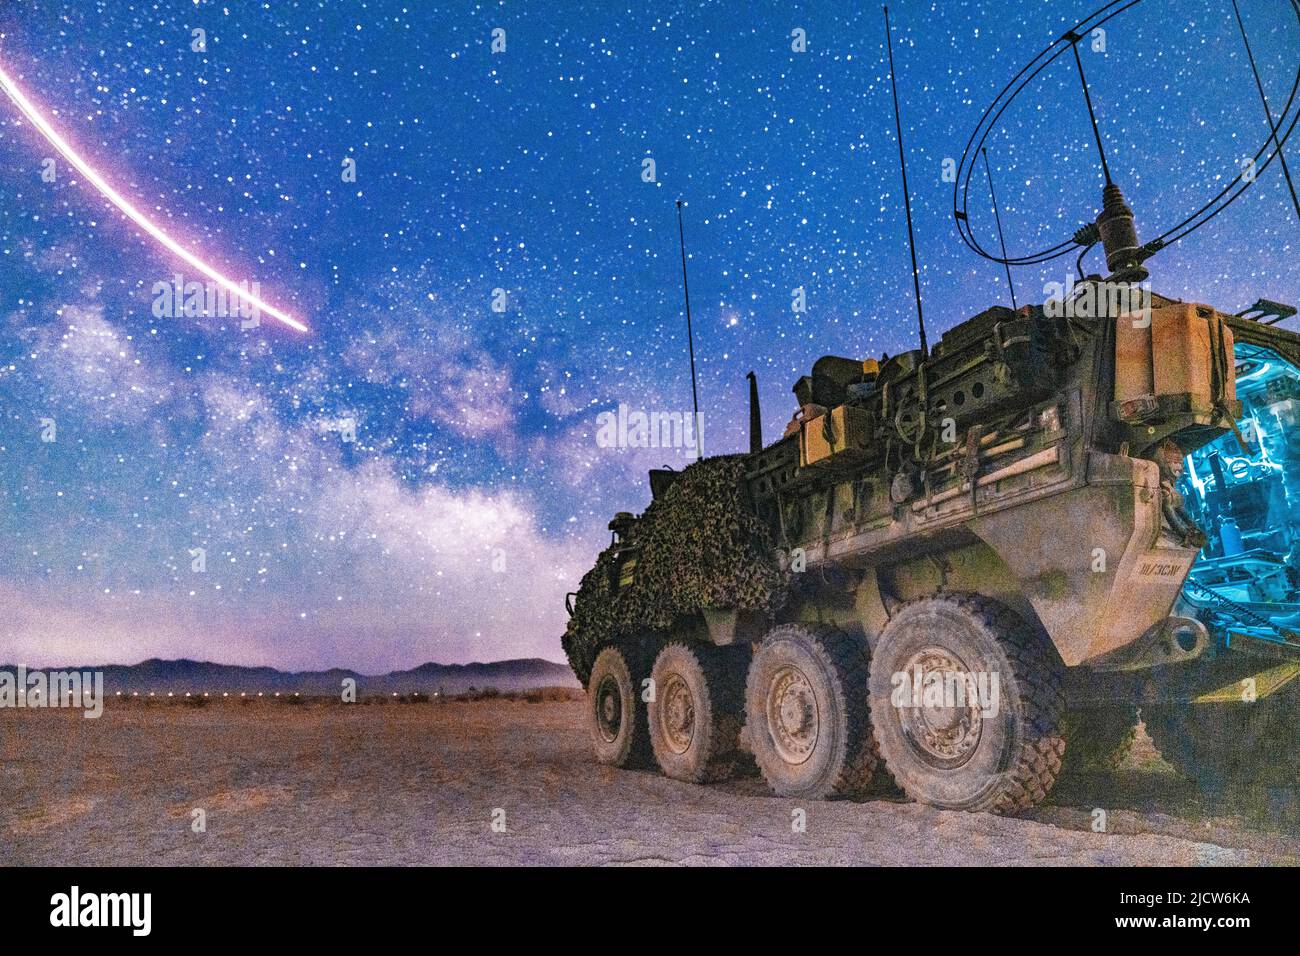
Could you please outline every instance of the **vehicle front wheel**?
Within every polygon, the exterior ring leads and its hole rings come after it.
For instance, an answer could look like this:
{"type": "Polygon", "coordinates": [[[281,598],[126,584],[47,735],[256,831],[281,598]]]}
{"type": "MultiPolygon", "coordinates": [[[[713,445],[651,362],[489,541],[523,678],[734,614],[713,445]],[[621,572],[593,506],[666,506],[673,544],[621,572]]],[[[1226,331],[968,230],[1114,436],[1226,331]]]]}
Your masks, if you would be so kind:
{"type": "Polygon", "coordinates": [[[1059,726],[1063,705],[1061,683],[1063,667],[1050,644],[1015,613],[991,599],[972,594],[942,593],[903,605],[884,628],[872,651],[870,695],[875,735],[883,760],[899,785],[914,800],[940,808],[1011,813],[1034,807],[1046,797],[1058,774],[1065,745],[1059,726]]]}

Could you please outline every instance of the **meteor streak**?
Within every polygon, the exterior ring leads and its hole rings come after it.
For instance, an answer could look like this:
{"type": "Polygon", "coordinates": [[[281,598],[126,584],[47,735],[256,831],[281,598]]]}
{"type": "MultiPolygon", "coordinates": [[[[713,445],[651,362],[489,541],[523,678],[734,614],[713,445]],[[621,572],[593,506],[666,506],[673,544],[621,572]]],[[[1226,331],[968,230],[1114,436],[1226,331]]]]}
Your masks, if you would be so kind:
{"type": "Polygon", "coordinates": [[[58,133],[46,120],[8,74],[0,67],[0,86],[22,113],[74,168],[116,207],[168,250],[242,301],[301,333],[310,331],[306,325],[267,303],[231,280],[187,250],[151,221],[108,184],[58,133]]]}

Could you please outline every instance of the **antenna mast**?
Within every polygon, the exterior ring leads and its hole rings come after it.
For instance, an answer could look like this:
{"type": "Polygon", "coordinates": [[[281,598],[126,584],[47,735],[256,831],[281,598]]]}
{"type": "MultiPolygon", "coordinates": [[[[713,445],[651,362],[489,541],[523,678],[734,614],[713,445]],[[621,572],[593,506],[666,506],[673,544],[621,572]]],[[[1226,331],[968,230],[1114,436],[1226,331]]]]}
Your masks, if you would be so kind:
{"type": "Polygon", "coordinates": [[[1237,0],[1232,0],[1234,12],[1248,57],[1256,85],[1266,116],[1281,165],[1297,216],[1300,217],[1300,200],[1297,196],[1296,188],[1278,136],[1278,128],[1274,123],[1272,110],[1265,92],[1253,52],[1241,15],[1237,0]]]}
{"type": "Polygon", "coordinates": [[[1018,310],[1009,262],[1007,260],[1006,246],[991,171],[986,147],[981,149],[983,156],[996,223],[1000,242],[1013,310],[1018,310]]]}
{"type": "Polygon", "coordinates": [[[703,458],[700,414],[699,413],[692,324],[689,297],[682,211],[683,202],[678,198],[676,205],[679,224],[679,241],[680,245],[687,326],[694,416],[693,428],[696,444],[697,459],[703,458]]]}
{"type": "Polygon", "coordinates": [[[888,7],[884,6],[884,12],[891,81],[897,133],[908,232],[921,351],[923,355],[928,355],[928,347],[922,309],[918,268],[906,170],[904,145],[902,136],[900,111],[892,48],[892,35],[888,7]]]}

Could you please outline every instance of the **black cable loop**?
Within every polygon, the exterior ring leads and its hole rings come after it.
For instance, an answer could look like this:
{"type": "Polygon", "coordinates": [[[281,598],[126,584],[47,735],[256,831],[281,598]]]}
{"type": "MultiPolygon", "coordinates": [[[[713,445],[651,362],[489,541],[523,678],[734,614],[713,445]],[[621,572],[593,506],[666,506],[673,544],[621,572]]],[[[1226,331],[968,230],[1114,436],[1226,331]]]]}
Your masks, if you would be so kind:
{"type": "Polygon", "coordinates": [[[958,222],[959,233],[968,247],[983,257],[1013,265],[1030,265],[1048,261],[1066,253],[1073,247],[1073,242],[1065,242],[1042,252],[1022,257],[1001,259],[991,256],[981,247],[970,230],[968,212],[970,179],[975,165],[972,157],[964,179],[960,173],[978,140],[976,150],[983,149],[985,142],[1003,113],[1026,86],[1060,56],[1064,54],[1071,42],[1068,38],[1084,28],[1090,31],[1138,4],[1142,0],[1112,0],[1052,43],[1019,72],[1003,89],[984,114],[970,138],[958,169],[957,181],[954,185],[954,212],[958,222]],[[961,197],[961,210],[957,209],[959,186],[961,197]],[[1014,85],[1016,90],[1007,96],[1014,85]],[[1000,101],[1002,105],[993,113],[1000,101]]]}
{"type": "MultiPolygon", "coordinates": [[[[975,236],[969,220],[969,192],[977,157],[1005,111],[1030,82],[1085,35],[1139,4],[1143,0],[1113,0],[1086,17],[1042,51],[1006,84],[986,110],[969,138],[958,169],[957,180],[954,184],[954,215],[959,235],[965,245],[984,259],[1009,266],[1039,265],[1067,254],[1081,244],[1073,238],[1033,253],[1018,256],[994,255],[984,248],[975,236]]],[[[1179,241],[1217,216],[1249,188],[1279,155],[1300,121],[1300,110],[1296,107],[1300,94],[1300,65],[1299,61],[1292,87],[1275,127],[1270,120],[1269,136],[1252,158],[1256,173],[1249,182],[1243,182],[1244,172],[1237,176],[1205,204],[1173,227],[1166,229],[1144,246],[1148,256],[1179,241]]],[[[1289,1],[1300,25],[1300,0],[1289,1]]]]}

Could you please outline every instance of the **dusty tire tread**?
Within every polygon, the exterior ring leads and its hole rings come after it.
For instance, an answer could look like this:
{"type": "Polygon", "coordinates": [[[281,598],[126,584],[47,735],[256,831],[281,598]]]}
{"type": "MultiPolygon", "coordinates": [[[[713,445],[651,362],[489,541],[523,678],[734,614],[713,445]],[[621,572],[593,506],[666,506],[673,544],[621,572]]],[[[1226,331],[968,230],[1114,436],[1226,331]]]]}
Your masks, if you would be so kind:
{"type": "Polygon", "coordinates": [[[1022,741],[1019,758],[1009,786],[991,808],[994,813],[1013,814],[1027,810],[1044,802],[1060,772],[1066,744],[1059,731],[1060,716],[1064,712],[1063,669],[1053,654],[1049,654],[1040,637],[1013,612],[993,600],[973,596],[968,598],[977,612],[996,625],[1003,636],[1018,686],[1028,690],[1022,694],[1023,718],[1028,732],[1022,741]]]}
{"type": "Polygon", "coordinates": [[[999,642],[1010,666],[1015,683],[1021,690],[1021,740],[1011,768],[1003,775],[999,788],[974,809],[1005,815],[1013,815],[1035,807],[1045,800],[1060,772],[1066,745],[1058,727],[1065,703],[1062,688],[1064,668],[1044,638],[1012,610],[993,599],[967,592],[942,591],[906,603],[903,607],[936,600],[943,600],[961,609],[999,637],[999,642]]]}
{"type": "MultiPolygon", "coordinates": [[[[870,721],[870,708],[867,692],[869,657],[863,643],[833,625],[821,624],[790,624],[776,627],[765,639],[781,638],[795,631],[809,639],[815,655],[819,656],[833,676],[840,712],[845,714],[844,754],[838,771],[819,796],[824,799],[837,799],[862,796],[871,792],[882,767],[870,721]]],[[[758,768],[768,786],[776,793],[781,793],[785,782],[775,777],[759,760],[758,768]]],[[[756,671],[752,667],[746,679],[745,700],[759,690],[751,685],[756,671]]]]}
{"type": "MultiPolygon", "coordinates": [[[[731,648],[724,649],[685,640],[675,639],[665,644],[660,654],[669,647],[679,648],[689,655],[701,669],[711,699],[709,703],[712,716],[711,738],[707,745],[708,760],[700,770],[689,778],[689,782],[703,784],[720,782],[735,775],[739,758],[738,741],[744,721],[743,702],[745,667],[731,648]]],[[[656,763],[663,765],[655,756],[656,763]]]]}
{"type": "MultiPolygon", "coordinates": [[[[657,766],[650,740],[646,707],[639,697],[640,681],[649,674],[649,668],[645,661],[646,653],[631,642],[608,645],[600,650],[593,662],[593,675],[600,659],[607,651],[614,651],[621,655],[629,671],[634,698],[633,709],[633,724],[631,744],[626,758],[616,763],[605,765],[628,769],[649,769],[657,766]]],[[[592,691],[589,678],[587,692],[589,697],[592,691]]]]}

